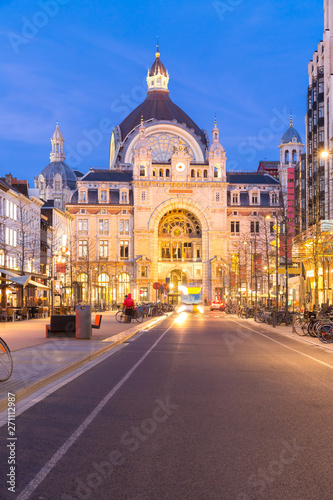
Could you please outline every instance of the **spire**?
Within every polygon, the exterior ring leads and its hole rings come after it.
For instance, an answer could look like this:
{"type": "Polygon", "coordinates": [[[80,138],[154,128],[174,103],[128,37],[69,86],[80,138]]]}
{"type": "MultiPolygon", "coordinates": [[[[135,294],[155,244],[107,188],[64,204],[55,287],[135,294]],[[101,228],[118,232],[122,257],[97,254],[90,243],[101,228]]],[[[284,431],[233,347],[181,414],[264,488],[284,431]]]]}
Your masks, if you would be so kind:
{"type": "Polygon", "coordinates": [[[160,59],[159,42],[158,36],[157,38],[155,60],[151,68],[148,72],[147,79],[148,91],[153,91],[157,90],[168,91],[169,74],[168,73],[160,59]]]}
{"type": "Polygon", "coordinates": [[[64,161],[66,157],[63,151],[63,147],[64,141],[62,133],[59,128],[59,125],[57,120],[57,123],[56,128],[53,134],[51,139],[52,149],[50,156],[50,161],[53,162],[64,162],[64,161]]]}
{"type": "Polygon", "coordinates": [[[224,151],[224,149],[220,143],[219,138],[219,129],[217,125],[217,119],[216,114],[215,112],[214,127],[212,131],[212,143],[209,149],[209,150],[213,152],[217,150],[224,151]]]}
{"type": "Polygon", "coordinates": [[[159,38],[157,35],[157,40],[156,48],[157,50],[155,55],[157,59],[158,58],[160,57],[159,46],[159,38]]]}

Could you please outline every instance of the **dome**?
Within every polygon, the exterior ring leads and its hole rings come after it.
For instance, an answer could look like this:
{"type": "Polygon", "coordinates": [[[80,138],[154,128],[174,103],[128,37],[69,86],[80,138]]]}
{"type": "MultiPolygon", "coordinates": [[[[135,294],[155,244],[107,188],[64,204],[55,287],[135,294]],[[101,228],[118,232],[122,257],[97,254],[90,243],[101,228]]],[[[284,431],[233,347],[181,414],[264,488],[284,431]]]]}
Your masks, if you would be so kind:
{"type": "Polygon", "coordinates": [[[168,91],[149,91],[145,100],[131,113],[126,117],[120,125],[122,139],[123,141],[131,131],[140,124],[142,115],[145,122],[152,119],[156,119],[158,121],[171,121],[175,120],[180,124],[185,124],[188,129],[194,129],[195,134],[201,138],[202,142],[206,147],[207,143],[205,134],[187,114],[170,99],[168,91]]]}
{"type": "Polygon", "coordinates": [[[295,142],[298,143],[302,143],[302,140],[300,135],[294,127],[290,127],[285,133],[280,141],[284,144],[295,142]]]}
{"type": "Polygon", "coordinates": [[[68,165],[63,162],[51,162],[42,170],[41,175],[43,175],[46,181],[46,186],[50,186],[53,181],[53,179],[56,174],[60,174],[63,180],[68,187],[72,190],[76,187],[77,178],[72,169],[68,165]]]}
{"type": "Polygon", "coordinates": [[[163,64],[158,56],[154,62],[149,72],[149,76],[154,76],[160,74],[164,76],[168,76],[167,72],[163,64]]]}
{"type": "Polygon", "coordinates": [[[56,129],[53,134],[52,139],[62,139],[63,141],[63,135],[59,128],[58,123],[57,121],[57,124],[56,129]]]}

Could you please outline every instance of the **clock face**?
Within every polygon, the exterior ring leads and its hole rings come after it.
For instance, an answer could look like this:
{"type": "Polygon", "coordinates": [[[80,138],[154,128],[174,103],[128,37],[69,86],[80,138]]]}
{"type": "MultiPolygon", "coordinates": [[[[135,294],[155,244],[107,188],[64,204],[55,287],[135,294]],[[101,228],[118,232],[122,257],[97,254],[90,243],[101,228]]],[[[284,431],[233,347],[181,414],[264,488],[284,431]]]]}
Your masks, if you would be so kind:
{"type": "Polygon", "coordinates": [[[176,164],[176,170],[179,172],[183,172],[185,169],[186,168],[184,163],[179,162],[179,163],[176,164]]]}

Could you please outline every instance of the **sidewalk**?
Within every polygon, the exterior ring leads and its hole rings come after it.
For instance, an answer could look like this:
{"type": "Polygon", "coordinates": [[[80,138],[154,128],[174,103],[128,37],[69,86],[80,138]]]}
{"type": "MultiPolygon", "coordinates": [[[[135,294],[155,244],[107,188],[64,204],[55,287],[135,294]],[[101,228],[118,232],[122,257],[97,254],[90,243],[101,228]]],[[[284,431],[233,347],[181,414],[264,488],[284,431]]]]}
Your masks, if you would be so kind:
{"type": "Polygon", "coordinates": [[[14,366],[12,375],[9,380],[0,384],[0,412],[7,407],[7,398],[8,392],[15,393],[18,401],[46,385],[56,380],[110,350],[134,335],[138,332],[147,328],[166,317],[145,318],[141,325],[134,320],[130,324],[118,323],[115,318],[115,311],[102,313],[102,322],[99,330],[92,329],[92,340],[62,339],[46,339],[45,334],[45,325],[50,323],[50,318],[25,320],[26,321],[1,323],[1,335],[7,343],[12,352],[14,366]]]}
{"type": "MultiPolygon", "coordinates": [[[[333,344],[328,344],[321,342],[318,338],[309,336],[309,335],[304,336],[300,336],[296,333],[292,333],[292,326],[280,325],[274,328],[272,326],[265,323],[258,323],[252,318],[247,318],[249,319],[241,318],[248,322],[253,326],[258,326],[262,327],[271,332],[275,331],[288,337],[294,338],[302,341],[306,343],[320,347],[333,352],[333,344]]],[[[236,315],[236,319],[242,319],[238,318],[236,315]]]]}

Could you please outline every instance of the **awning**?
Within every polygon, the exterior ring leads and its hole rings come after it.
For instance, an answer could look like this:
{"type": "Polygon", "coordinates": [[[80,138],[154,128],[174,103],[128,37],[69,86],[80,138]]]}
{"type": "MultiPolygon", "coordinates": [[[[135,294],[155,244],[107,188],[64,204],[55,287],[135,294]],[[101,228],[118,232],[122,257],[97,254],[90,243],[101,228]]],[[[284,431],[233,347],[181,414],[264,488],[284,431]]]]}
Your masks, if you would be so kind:
{"type": "Polygon", "coordinates": [[[42,289],[47,290],[51,289],[49,287],[42,284],[38,282],[34,281],[30,279],[29,280],[27,284],[30,285],[32,285],[36,287],[42,289]]]}

